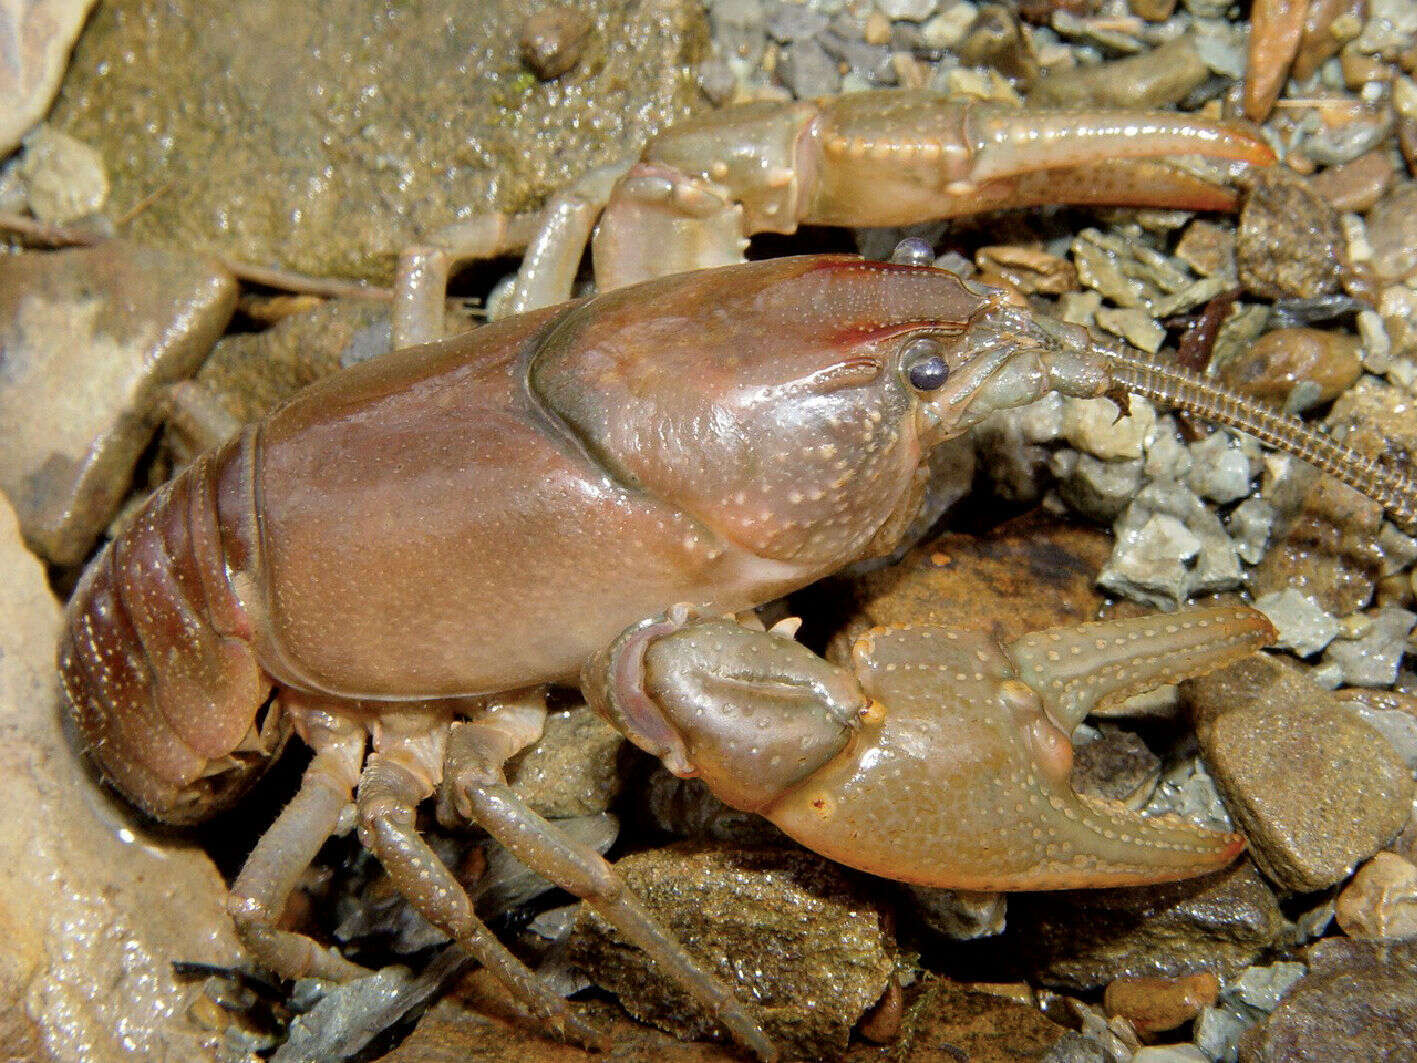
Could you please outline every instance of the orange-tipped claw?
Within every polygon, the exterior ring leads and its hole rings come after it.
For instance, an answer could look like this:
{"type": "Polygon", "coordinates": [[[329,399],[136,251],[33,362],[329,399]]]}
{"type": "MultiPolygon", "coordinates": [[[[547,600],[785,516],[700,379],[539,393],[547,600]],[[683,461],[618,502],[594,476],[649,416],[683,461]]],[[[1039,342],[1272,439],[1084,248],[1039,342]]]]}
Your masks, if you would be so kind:
{"type": "MultiPolygon", "coordinates": [[[[651,642],[631,694],[660,717],[658,725],[681,736],[689,760],[711,790],[731,805],[762,814],[804,845],[843,864],[914,884],[981,890],[1048,889],[1134,885],[1191,877],[1227,865],[1245,846],[1238,835],[1204,829],[1173,816],[1145,817],[1075,794],[1070,785],[1073,726],[1097,703],[1225,665],[1271,641],[1275,631],[1260,613],[1239,607],[1203,609],[1040,632],[1001,646],[983,634],[924,627],[873,630],[856,642],[852,671],[834,667],[780,634],[750,631],[726,620],[694,620],[651,642]]],[[[623,717],[614,680],[587,684],[592,700],[613,723],[623,717]]]]}
{"type": "Polygon", "coordinates": [[[1160,166],[1155,160],[1174,155],[1194,155],[1265,166],[1276,161],[1272,150],[1254,134],[1240,128],[1179,113],[1130,111],[1020,111],[980,103],[949,100],[924,93],[894,92],[853,94],[824,105],[811,130],[821,158],[807,170],[816,177],[802,192],[801,220],[810,224],[895,225],[998,209],[1044,204],[1123,205],[1223,209],[1233,205],[1233,195],[1222,186],[1160,166]]]}
{"type": "Polygon", "coordinates": [[[1070,787],[1071,741],[1048,717],[1036,689],[1019,679],[998,645],[982,635],[916,628],[875,630],[859,640],[855,653],[858,678],[880,707],[850,748],[763,814],[801,843],[837,861],[883,876],[924,885],[983,890],[1049,889],[1135,885],[1190,877],[1227,865],[1244,847],[1240,836],[1203,829],[1174,817],[1147,818],[1077,797],[1070,787]]]}

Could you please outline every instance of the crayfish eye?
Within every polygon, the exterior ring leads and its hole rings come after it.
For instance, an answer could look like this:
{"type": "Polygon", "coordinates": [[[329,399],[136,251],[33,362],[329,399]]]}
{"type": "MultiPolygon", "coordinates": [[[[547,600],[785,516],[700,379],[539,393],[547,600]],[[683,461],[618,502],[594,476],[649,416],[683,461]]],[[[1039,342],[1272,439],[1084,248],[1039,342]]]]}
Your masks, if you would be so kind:
{"type": "Polygon", "coordinates": [[[949,367],[944,357],[943,347],[937,339],[926,335],[911,340],[903,349],[901,364],[908,381],[913,388],[922,392],[932,392],[942,387],[949,377],[949,367]]]}

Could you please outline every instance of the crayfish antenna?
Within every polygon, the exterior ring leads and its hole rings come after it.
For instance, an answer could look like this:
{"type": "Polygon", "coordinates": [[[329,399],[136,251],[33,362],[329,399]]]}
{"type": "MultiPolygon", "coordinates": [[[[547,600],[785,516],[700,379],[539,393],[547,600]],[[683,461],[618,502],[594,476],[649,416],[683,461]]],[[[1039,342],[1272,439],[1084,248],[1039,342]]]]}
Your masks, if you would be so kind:
{"type": "Polygon", "coordinates": [[[1344,445],[1309,427],[1304,421],[1238,395],[1201,376],[1178,367],[1159,365],[1117,349],[1106,349],[1110,375],[1119,388],[1239,430],[1308,463],[1383,506],[1391,520],[1410,535],[1417,531],[1417,479],[1344,445]]]}

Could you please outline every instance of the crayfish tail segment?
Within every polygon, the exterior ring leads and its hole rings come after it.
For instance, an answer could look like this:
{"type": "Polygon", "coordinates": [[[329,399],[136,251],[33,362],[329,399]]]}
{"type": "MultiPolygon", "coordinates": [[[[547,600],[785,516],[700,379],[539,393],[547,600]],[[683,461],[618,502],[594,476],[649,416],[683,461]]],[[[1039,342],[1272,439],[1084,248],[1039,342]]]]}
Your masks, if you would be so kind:
{"type": "Polygon", "coordinates": [[[1391,520],[1409,534],[1417,531],[1417,478],[1349,448],[1314,430],[1297,418],[1240,397],[1204,378],[1180,368],[1155,364],[1110,344],[1104,349],[1114,387],[1200,416],[1215,423],[1238,429],[1323,471],[1383,506],[1391,520]]]}
{"type": "Polygon", "coordinates": [[[1016,665],[1020,679],[1039,694],[1048,715],[1063,732],[1069,732],[1099,705],[1117,701],[1146,689],[1211,672],[1263,648],[1278,636],[1263,613],[1246,607],[1217,607],[1085,624],[1030,633],[1004,646],[1005,653],[1016,665]]]}
{"type": "Polygon", "coordinates": [[[69,710],[103,776],[147,814],[169,823],[191,823],[206,818],[237,799],[265,770],[289,734],[285,719],[273,710],[262,723],[256,717],[269,689],[244,628],[245,615],[227,580],[217,509],[220,471],[241,440],[199,460],[150,498],[124,532],[90,565],[70,602],[58,661],[69,710]]]}

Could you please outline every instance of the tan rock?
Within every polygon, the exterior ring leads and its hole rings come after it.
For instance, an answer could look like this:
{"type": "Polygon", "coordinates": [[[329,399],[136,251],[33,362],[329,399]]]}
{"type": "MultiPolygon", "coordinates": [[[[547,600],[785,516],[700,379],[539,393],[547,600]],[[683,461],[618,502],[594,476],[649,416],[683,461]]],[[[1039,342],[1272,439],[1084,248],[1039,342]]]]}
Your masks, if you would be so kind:
{"type": "Polygon", "coordinates": [[[1182,694],[1199,717],[1198,733],[1203,755],[1235,821],[1250,842],[1255,860],[1270,877],[1288,889],[1307,892],[1335,885],[1392,839],[1406,821],[1413,796],[1413,778],[1389,741],[1309,679],[1298,665],[1256,654],[1209,676],[1181,683],[1182,694]]]}
{"type": "Polygon", "coordinates": [[[212,1058],[211,1033],[188,1024],[185,1013],[199,987],[176,982],[171,965],[176,959],[231,965],[239,956],[224,906],[225,886],[206,854],[192,847],[148,836],[84,770],[62,733],[54,654],[62,614],[47,585],[42,564],[21,546],[17,520],[9,505],[0,499],[0,684],[0,806],[6,811],[0,830],[0,867],[5,868],[5,888],[0,893],[0,1021],[5,1059],[103,1062],[212,1058]]]}
{"type": "Polygon", "coordinates": [[[1336,899],[1335,916],[1340,926],[1349,937],[1370,938],[1417,938],[1417,866],[1393,852],[1380,852],[1361,868],[1355,877],[1336,899]]]}
{"type": "Polygon", "coordinates": [[[1270,331],[1235,357],[1216,367],[1221,380],[1243,393],[1282,408],[1297,384],[1308,380],[1319,385],[1318,403],[1330,403],[1359,377],[1362,367],[1358,340],[1352,334],[1335,330],[1308,328],[1284,328],[1270,331]]]}
{"type": "Polygon", "coordinates": [[[1214,1005],[1219,993],[1219,981],[1213,972],[1201,971],[1184,977],[1172,979],[1144,978],[1117,979],[1108,985],[1103,998],[1104,1009],[1109,1016],[1122,1015],[1143,1038],[1173,1029],[1194,1018],[1203,1008],[1214,1005]]]}
{"type": "Polygon", "coordinates": [[[0,486],[16,509],[27,543],[54,563],[73,564],[82,561],[126,494],[136,461],[152,437],[163,387],[194,372],[230,319],[237,295],[236,280],[209,260],[112,241],[94,247],[0,257],[0,344],[5,350],[0,375],[0,486]]]}
{"type": "Polygon", "coordinates": [[[59,87],[71,49],[95,0],[18,0],[4,5],[0,26],[0,158],[9,153],[27,131],[43,117],[59,87]]]}
{"type": "Polygon", "coordinates": [[[867,574],[853,583],[857,608],[842,634],[832,641],[834,650],[847,653],[856,636],[872,626],[930,624],[961,630],[985,630],[1001,641],[1010,641],[1030,631],[1093,620],[1104,600],[1092,582],[1110,552],[1110,540],[1104,532],[1035,513],[1009,521],[981,536],[947,533],[914,548],[896,565],[867,574]]]}

